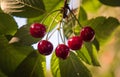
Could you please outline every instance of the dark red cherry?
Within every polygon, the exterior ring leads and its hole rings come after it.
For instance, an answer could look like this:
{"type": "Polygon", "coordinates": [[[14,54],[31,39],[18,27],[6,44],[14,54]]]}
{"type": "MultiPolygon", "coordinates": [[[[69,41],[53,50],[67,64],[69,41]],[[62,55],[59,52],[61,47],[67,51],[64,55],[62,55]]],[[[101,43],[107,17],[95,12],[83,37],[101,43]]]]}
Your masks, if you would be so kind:
{"type": "Polygon", "coordinates": [[[47,55],[51,54],[53,50],[53,46],[52,43],[46,40],[43,40],[39,42],[38,45],[38,49],[39,53],[43,55],[47,55]]]}
{"type": "Polygon", "coordinates": [[[60,44],[56,47],[55,52],[56,56],[62,59],[66,59],[68,57],[69,53],[70,52],[69,47],[64,44],[60,44]]]}
{"type": "Polygon", "coordinates": [[[81,37],[79,36],[74,36],[69,39],[68,40],[68,47],[73,50],[78,50],[82,47],[83,41],[81,37]]]}
{"type": "Polygon", "coordinates": [[[39,23],[35,23],[31,25],[30,28],[30,33],[33,37],[37,38],[41,38],[44,37],[45,33],[46,33],[46,29],[44,25],[39,23]]]}
{"type": "Polygon", "coordinates": [[[89,26],[85,26],[87,27],[84,27],[81,31],[80,35],[83,39],[85,42],[89,42],[94,40],[95,34],[94,30],[90,27],[89,26]]]}

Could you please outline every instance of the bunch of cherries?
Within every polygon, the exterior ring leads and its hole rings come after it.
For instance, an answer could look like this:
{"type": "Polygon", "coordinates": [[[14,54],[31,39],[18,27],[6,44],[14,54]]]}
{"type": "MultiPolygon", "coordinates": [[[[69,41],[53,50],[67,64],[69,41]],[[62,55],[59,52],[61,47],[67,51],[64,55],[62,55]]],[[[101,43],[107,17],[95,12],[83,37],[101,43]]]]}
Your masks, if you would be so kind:
{"type": "MultiPolygon", "coordinates": [[[[62,59],[65,59],[69,56],[70,50],[79,50],[82,46],[84,41],[85,42],[90,42],[94,40],[95,34],[94,30],[89,26],[85,26],[84,28],[83,26],[80,32],[79,36],[74,36],[68,39],[67,44],[68,45],[64,44],[58,44],[58,45],[55,50],[55,52],[56,56],[62,59]]],[[[44,24],[36,23],[35,23],[31,25],[30,28],[30,32],[31,36],[35,37],[36,38],[41,38],[45,36],[46,32],[46,28],[44,24]]],[[[53,49],[53,45],[50,41],[46,40],[42,40],[38,42],[38,47],[37,45],[39,53],[43,55],[50,55],[52,53],[53,49]]]]}

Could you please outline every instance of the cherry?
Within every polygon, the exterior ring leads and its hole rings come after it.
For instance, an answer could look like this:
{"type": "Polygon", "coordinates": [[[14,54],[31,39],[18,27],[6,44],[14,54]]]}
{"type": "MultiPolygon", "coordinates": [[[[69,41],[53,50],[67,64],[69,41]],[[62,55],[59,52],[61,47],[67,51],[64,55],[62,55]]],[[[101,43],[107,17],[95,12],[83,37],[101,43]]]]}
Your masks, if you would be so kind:
{"type": "Polygon", "coordinates": [[[81,37],[79,36],[74,36],[69,39],[68,40],[68,47],[73,50],[78,50],[82,47],[83,41],[81,37]]]}
{"type": "Polygon", "coordinates": [[[43,40],[39,42],[38,45],[38,49],[39,53],[43,54],[44,55],[48,55],[52,53],[53,47],[52,43],[46,40],[43,40]]]}
{"type": "Polygon", "coordinates": [[[85,42],[89,42],[94,40],[95,34],[94,30],[90,27],[89,26],[85,26],[87,27],[84,27],[81,31],[80,35],[83,39],[85,42]]]}
{"type": "Polygon", "coordinates": [[[68,57],[70,49],[69,51],[69,47],[64,44],[60,44],[56,47],[55,52],[56,56],[62,59],[66,59],[68,57]]]}
{"type": "Polygon", "coordinates": [[[37,38],[41,38],[44,37],[45,33],[46,33],[46,29],[44,25],[39,23],[35,23],[31,25],[30,28],[30,33],[33,37],[37,38]]]}

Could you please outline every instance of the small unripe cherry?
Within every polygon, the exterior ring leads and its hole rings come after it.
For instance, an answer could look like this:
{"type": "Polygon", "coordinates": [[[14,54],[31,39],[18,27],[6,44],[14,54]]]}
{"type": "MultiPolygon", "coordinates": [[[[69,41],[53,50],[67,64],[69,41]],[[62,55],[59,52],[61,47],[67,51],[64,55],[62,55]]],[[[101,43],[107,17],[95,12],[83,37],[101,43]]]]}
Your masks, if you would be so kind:
{"type": "Polygon", "coordinates": [[[95,32],[94,31],[91,27],[87,26],[85,27],[83,27],[80,33],[80,35],[85,42],[89,42],[94,40],[95,36],[95,32]]]}
{"type": "Polygon", "coordinates": [[[69,39],[68,40],[68,47],[73,50],[78,50],[82,47],[83,41],[81,37],[79,36],[74,36],[69,39]]]}
{"type": "Polygon", "coordinates": [[[45,33],[46,33],[46,29],[44,25],[39,23],[35,23],[31,25],[30,28],[30,32],[31,36],[35,37],[36,38],[40,38],[44,37],[45,33]]]}
{"type": "Polygon", "coordinates": [[[53,50],[53,46],[52,43],[46,40],[41,40],[38,44],[38,50],[40,54],[45,55],[50,55],[51,54],[53,50]]]}
{"type": "Polygon", "coordinates": [[[64,60],[65,59],[67,58],[70,52],[69,47],[67,45],[63,44],[60,44],[56,47],[55,52],[56,56],[64,60]]]}

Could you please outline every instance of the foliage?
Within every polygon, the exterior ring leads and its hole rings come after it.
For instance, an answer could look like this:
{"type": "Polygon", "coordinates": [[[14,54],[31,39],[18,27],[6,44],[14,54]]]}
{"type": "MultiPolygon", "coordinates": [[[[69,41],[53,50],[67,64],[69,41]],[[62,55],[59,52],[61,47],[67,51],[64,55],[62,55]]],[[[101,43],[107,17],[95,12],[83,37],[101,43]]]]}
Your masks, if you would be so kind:
{"type": "MultiPolygon", "coordinates": [[[[61,14],[58,15],[58,11],[56,10],[60,10],[64,5],[64,0],[0,0],[0,77],[45,77],[46,67],[46,63],[45,59],[46,59],[44,56],[39,54],[37,50],[32,47],[32,44],[36,43],[43,38],[38,39],[31,37],[29,33],[29,25],[35,22],[42,22],[45,17],[47,16],[47,17],[44,22],[44,23],[48,29],[52,21],[55,18],[56,20],[52,25],[50,29],[51,30],[53,30],[59,22],[61,18],[61,14]],[[14,16],[23,17],[27,19],[27,24],[19,28],[13,17],[14,16]],[[52,14],[49,16],[47,15],[52,14]]],[[[119,27],[120,23],[117,18],[111,17],[106,17],[100,16],[95,18],[89,19],[88,18],[87,13],[86,11],[90,10],[94,11],[99,10],[99,9],[102,5],[102,3],[106,5],[113,6],[120,6],[120,0],[98,0],[100,1],[92,0],[83,0],[83,1],[78,12],[78,19],[83,26],[89,25],[90,26],[95,30],[96,36],[96,37],[94,41],[89,43],[85,43],[81,49],[74,52],[71,52],[69,57],[65,60],[62,60],[56,57],[54,53],[52,54],[51,63],[51,69],[53,77],[92,77],[92,75],[89,69],[87,64],[88,64],[92,66],[100,66],[99,60],[97,54],[98,56],[98,52],[103,45],[110,39],[115,30],[119,27]],[[94,6],[92,5],[95,4],[94,6]],[[96,8],[93,7],[95,6],[96,8]]],[[[80,32],[80,27],[76,22],[74,17],[68,17],[68,18],[63,27],[64,33],[66,38],[69,38],[72,34],[73,36],[73,29],[74,31],[77,36],[80,32]]]]}

